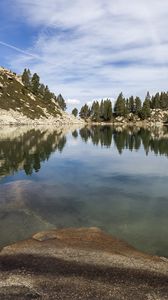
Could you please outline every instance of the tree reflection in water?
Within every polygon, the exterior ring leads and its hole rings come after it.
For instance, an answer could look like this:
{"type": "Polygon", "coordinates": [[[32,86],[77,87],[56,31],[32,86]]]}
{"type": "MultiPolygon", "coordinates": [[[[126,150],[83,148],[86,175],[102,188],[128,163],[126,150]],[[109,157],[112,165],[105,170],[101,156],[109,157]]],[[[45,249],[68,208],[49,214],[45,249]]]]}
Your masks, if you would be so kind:
{"type": "MultiPolygon", "coordinates": [[[[62,131],[58,131],[53,128],[37,128],[36,129],[16,130],[14,134],[2,134],[5,130],[0,132],[0,176],[3,176],[13,174],[19,170],[24,170],[27,175],[30,175],[34,172],[38,172],[41,167],[41,163],[49,159],[51,154],[57,151],[62,152],[66,143],[66,136],[62,131]],[[15,133],[19,131],[19,134],[15,133]]],[[[91,127],[85,127],[79,130],[79,134],[77,130],[72,131],[73,138],[78,139],[80,134],[81,139],[85,142],[92,141],[93,145],[99,145],[107,147],[115,146],[121,155],[125,149],[129,149],[131,151],[135,150],[137,151],[142,147],[147,155],[150,152],[154,152],[155,155],[164,155],[168,156],[168,129],[165,127],[152,129],[136,128],[126,128],[106,126],[93,126],[91,127]]]]}
{"type": "Polygon", "coordinates": [[[138,151],[142,146],[147,156],[148,152],[154,152],[155,155],[164,155],[168,156],[168,128],[165,127],[161,128],[148,129],[142,128],[126,128],[106,126],[94,126],[90,127],[85,127],[80,130],[80,135],[83,141],[87,142],[90,138],[94,146],[99,144],[102,146],[111,147],[113,142],[116,147],[119,153],[122,154],[124,149],[128,149],[131,151],[135,150],[138,151]]]}
{"type": "Polygon", "coordinates": [[[0,138],[0,176],[11,174],[13,174],[17,171],[23,169],[27,175],[32,175],[33,171],[38,172],[41,167],[41,162],[48,160],[52,152],[58,151],[62,152],[63,149],[66,143],[66,138],[60,131],[59,134],[56,130],[42,129],[31,129],[26,131],[25,131],[19,135],[13,136],[7,135],[7,137],[0,138]]]}

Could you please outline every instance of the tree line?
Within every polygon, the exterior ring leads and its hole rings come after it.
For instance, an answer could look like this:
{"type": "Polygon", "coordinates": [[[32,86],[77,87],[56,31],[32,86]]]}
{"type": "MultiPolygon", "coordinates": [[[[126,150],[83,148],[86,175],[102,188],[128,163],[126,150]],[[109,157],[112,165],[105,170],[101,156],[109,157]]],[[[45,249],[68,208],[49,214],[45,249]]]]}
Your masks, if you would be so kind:
{"type": "Polygon", "coordinates": [[[79,113],[79,116],[84,119],[88,119],[89,118],[93,121],[97,122],[102,121],[109,121],[111,120],[113,116],[112,109],[112,103],[110,99],[106,99],[108,100],[103,100],[99,103],[98,101],[94,101],[91,107],[90,107],[86,104],[83,106],[82,107],[79,113]]]}
{"type": "MultiPolygon", "coordinates": [[[[136,116],[143,120],[149,118],[151,115],[151,110],[154,109],[168,110],[168,92],[157,93],[151,97],[148,91],[144,101],[143,101],[138,97],[133,97],[125,98],[122,93],[120,93],[114,104],[114,108],[112,107],[112,103],[110,99],[100,101],[94,101],[91,107],[86,104],[83,105],[79,113],[79,116],[84,119],[91,119],[92,121],[99,122],[105,121],[106,122],[110,121],[116,117],[124,117],[126,118],[136,116]]],[[[72,112],[75,110],[76,113],[77,109],[74,109],[72,112]]]]}
{"type": "Polygon", "coordinates": [[[35,72],[32,76],[30,70],[25,68],[22,75],[22,81],[26,89],[30,90],[34,95],[38,96],[47,102],[53,100],[58,103],[58,104],[62,110],[66,110],[66,103],[64,99],[60,93],[57,97],[53,92],[52,93],[49,89],[48,85],[44,85],[44,84],[40,82],[40,76],[36,73],[35,72]]]}

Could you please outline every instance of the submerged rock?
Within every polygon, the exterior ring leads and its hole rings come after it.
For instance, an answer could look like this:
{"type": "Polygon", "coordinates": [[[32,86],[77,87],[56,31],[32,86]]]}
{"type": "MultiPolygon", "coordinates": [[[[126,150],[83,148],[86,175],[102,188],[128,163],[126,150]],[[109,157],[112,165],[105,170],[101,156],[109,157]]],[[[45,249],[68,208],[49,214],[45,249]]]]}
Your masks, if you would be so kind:
{"type": "Polygon", "coordinates": [[[78,229],[71,228],[67,229],[60,229],[50,230],[36,234],[31,238],[3,248],[0,254],[0,299],[104,299],[164,299],[168,299],[168,262],[156,256],[151,256],[141,252],[130,246],[125,242],[117,239],[105,233],[97,228],[80,228],[78,229]]]}

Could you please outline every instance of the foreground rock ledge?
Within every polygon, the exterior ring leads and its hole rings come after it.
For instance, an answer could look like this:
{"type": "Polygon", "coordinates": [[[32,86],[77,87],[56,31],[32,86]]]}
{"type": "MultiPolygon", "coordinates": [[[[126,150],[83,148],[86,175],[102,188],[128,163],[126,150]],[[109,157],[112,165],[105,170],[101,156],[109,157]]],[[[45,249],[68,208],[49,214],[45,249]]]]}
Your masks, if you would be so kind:
{"type": "Polygon", "coordinates": [[[0,299],[85,299],[113,299],[117,300],[122,299],[144,299],[168,299],[168,263],[166,259],[148,255],[138,251],[124,242],[114,238],[106,234],[97,228],[81,228],[77,229],[63,229],[46,231],[36,234],[31,238],[3,248],[0,254],[0,299]]]}

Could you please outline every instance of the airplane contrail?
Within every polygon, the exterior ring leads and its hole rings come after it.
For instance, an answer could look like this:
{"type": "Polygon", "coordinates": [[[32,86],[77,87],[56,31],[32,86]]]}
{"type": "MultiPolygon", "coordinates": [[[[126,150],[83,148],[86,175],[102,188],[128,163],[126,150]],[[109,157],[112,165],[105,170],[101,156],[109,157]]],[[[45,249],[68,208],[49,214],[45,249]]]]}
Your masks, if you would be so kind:
{"type": "Polygon", "coordinates": [[[39,58],[37,55],[30,53],[21,49],[10,44],[6,43],[2,41],[0,41],[0,44],[4,46],[12,49],[26,55],[31,57],[34,58],[39,58]]]}

